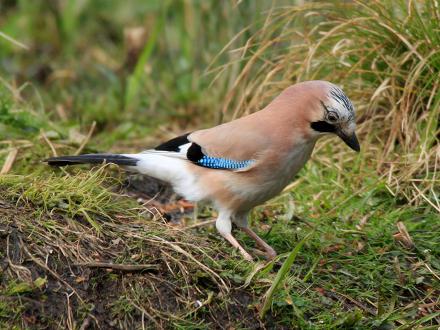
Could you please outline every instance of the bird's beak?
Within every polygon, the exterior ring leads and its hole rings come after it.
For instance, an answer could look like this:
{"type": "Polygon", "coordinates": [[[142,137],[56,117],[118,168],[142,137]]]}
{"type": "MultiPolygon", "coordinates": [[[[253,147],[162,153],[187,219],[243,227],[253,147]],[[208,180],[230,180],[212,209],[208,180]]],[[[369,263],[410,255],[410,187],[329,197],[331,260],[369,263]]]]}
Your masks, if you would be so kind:
{"type": "Polygon", "coordinates": [[[337,132],[337,135],[352,149],[357,152],[361,151],[360,150],[360,145],[356,135],[355,132],[351,133],[352,134],[347,134],[341,130],[337,132]]]}

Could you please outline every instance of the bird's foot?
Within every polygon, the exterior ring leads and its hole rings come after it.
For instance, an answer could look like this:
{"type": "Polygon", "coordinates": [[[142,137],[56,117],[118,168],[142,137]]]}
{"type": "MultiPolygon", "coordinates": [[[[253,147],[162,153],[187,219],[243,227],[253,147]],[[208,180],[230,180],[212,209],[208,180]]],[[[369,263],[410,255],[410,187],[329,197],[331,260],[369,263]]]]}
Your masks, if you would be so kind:
{"type": "Polygon", "coordinates": [[[257,246],[258,246],[263,250],[262,252],[265,257],[269,260],[270,260],[274,259],[277,255],[276,251],[269,245],[257,235],[254,231],[247,227],[242,227],[241,229],[250,237],[256,242],[257,246]]]}
{"type": "Polygon", "coordinates": [[[271,247],[265,249],[265,253],[264,253],[267,259],[269,260],[273,260],[277,255],[276,251],[271,247]]]}
{"type": "Polygon", "coordinates": [[[256,255],[261,256],[265,258],[270,261],[271,260],[273,260],[277,255],[278,254],[274,251],[276,250],[271,249],[271,251],[263,251],[259,249],[252,249],[252,253],[256,255]]]}
{"type": "Polygon", "coordinates": [[[230,233],[226,233],[228,234],[223,234],[223,237],[230,242],[233,247],[237,248],[244,259],[248,261],[252,261],[253,259],[251,255],[246,251],[230,233]]]}
{"type": "Polygon", "coordinates": [[[240,249],[240,252],[245,260],[249,261],[253,261],[253,257],[247,252],[245,251],[241,251],[240,249]]]}

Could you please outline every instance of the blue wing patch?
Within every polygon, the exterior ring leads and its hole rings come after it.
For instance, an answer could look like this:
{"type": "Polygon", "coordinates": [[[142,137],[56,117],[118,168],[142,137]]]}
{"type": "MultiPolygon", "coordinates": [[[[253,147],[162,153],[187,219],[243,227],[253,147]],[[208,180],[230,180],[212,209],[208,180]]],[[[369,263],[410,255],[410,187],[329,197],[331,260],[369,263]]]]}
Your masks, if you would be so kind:
{"type": "Polygon", "coordinates": [[[191,161],[200,166],[209,168],[214,169],[237,170],[245,168],[251,165],[256,161],[253,160],[248,160],[240,161],[224,158],[216,157],[212,157],[207,155],[202,152],[201,146],[193,142],[187,151],[187,158],[191,161]]]}
{"type": "Polygon", "coordinates": [[[204,155],[201,159],[197,161],[198,164],[204,167],[206,167],[214,169],[223,169],[236,170],[244,168],[250,166],[255,161],[251,160],[239,161],[229,159],[221,158],[211,157],[204,155]]]}

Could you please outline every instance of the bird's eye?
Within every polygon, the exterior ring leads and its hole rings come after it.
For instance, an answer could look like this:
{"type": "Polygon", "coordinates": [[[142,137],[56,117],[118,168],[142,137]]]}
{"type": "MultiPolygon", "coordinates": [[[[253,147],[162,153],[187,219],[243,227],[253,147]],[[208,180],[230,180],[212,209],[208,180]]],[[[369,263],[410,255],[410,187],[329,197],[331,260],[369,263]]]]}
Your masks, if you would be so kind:
{"type": "Polygon", "coordinates": [[[327,118],[330,123],[335,123],[338,119],[336,115],[329,113],[331,114],[328,114],[327,118]]]}

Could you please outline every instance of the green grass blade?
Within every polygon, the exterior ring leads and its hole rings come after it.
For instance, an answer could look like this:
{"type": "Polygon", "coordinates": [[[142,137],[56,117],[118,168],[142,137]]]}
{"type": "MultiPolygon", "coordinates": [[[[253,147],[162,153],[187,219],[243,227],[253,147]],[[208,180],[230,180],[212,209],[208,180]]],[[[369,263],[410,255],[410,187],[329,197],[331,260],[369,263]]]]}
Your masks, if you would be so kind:
{"type": "Polygon", "coordinates": [[[163,23],[163,18],[159,17],[149,38],[140,56],[132,74],[128,77],[126,89],[125,94],[125,108],[129,105],[133,99],[137,95],[140,88],[140,83],[144,72],[144,68],[147,62],[151,56],[153,52],[159,33],[162,29],[163,23]]]}
{"type": "Polygon", "coordinates": [[[98,233],[101,232],[101,227],[87,212],[87,210],[83,209],[79,209],[80,213],[85,217],[88,222],[98,233]]]}
{"type": "Polygon", "coordinates": [[[260,312],[260,318],[264,318],[267,311],[270,307],[272,303],[274,293],[280,285],[284,280],[292,265],[296,258],[296,257],[304,244],[315,232],[311,232],[302,239],[295,247],[290,253],[280,269],[277,274],[274,281],[269,289],[265,295],[265,300],[262,308],[260,312]]]}

